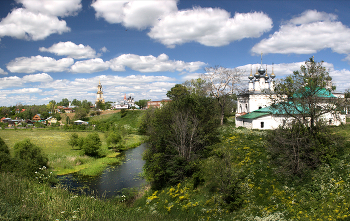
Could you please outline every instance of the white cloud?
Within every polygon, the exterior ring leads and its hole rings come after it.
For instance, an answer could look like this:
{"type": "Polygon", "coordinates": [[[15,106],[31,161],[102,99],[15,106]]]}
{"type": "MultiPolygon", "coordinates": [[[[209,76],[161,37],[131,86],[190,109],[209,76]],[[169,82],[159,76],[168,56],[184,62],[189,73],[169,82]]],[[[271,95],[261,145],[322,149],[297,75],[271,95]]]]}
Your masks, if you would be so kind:
{"type": "Polygon", "coordinates": [[[222,46],[227,45],[231,42],[243,39],[243,38],[260,37],[264,32],[269,31],[272,27],[272,20],[265,14],[261,12],[243,13],[235,13],[234,17],[230,19],[230,13],[222,9],[214,8],[198,8],[200,7],[187,10],[179,11],[163,17],[151,30],[148,34],[150,37],[159,41],[163,44],[169,47],[173,47],[178,44],[194,41],[207,46],[222,46]]]}
{"type": "Polygon", "coordinates": [[[93,2],[91,6],[95,9],[97,18],[101,17],[110,23],[121,23],[123,26],[141,29],[152,27],[149,33],[149,37],[156,40],[169,47],[185,43],[194,41],[207,46],[222,46],[227,45],[231,42],[246,38],[259,37],[265,32],[272,28],[272,20],[265,14],[261,12],[241,13],[236,13],[232,19],[230,13],[222,9],[214,8],[201,8],[199,7],[182,11],[178,11],[176,1],[118,1],[98,0],[93,2]]]}
{"type": "Polygon", "coordinates": [[[306,24],[321,21],[333,21],[337,19],[337,16],[333,14],[329,14],[324,12],[319,12],[316,10],[306,10],[308,11],[304,11],[301,15],[294,18],[289,21],[289,23],[296,25],[306,24]]]}
{"type": "Polygon", "coordinates": [[[104,53],[109,51],[105,46],[101,48],[100,51],[104,53]]]}
{"type": "Polygon", "coordinates": [[[87,60],[83,61],[79,61],[77,62],[72,66],[71,67],[71,72],[76,73],[91,73],[103,71],[108,69],[109,67],[109,62],[105,62],[101,59],[100,58],[96,58],[94,59],[87,60]]]}
{"type": "Polygon", "coordinates": [[[251,52],[258,53],[276,53],[287,54],[291,53],[302,54],[311,54],[326,48],[330,48],[334,52],[347,55],[346,60],[350,60],[350,43],[348,39],[350,39],[350,29],[338,21],[335,21],[336,17],[335,15],[314,11],[307,11],[298,17],[292,19],[288,22],[280,26],[280,29],[268,38],[264,39],[253,47],[251,52]]]}
{"type": "Polygon", "coordinates": [[[23,76],[23,81],[26,82],[49,82],[53,81],[53,78],[49,75],[46,73],[42,73],[38,74],[28,75],[23,76]]]}
{"type": "Polygon", "coordinates": [[[170,61],[168,56],[166,54],[162,54],[157,57],[151,55],[147,56],[141,56],[133,54],[124,54],[120,56],[111,60],[110,61],[110,68],[114,71],[125,71],[125,67],[129,67],[130,69],[142,72],[151,72],[174,71],[181,71],[186,70],[192,72],[197,70],[206,64],[200,61],[194,62],[174,61],[170,61]]]}
{"type": "Polygon", "coordinates": [[[41,93],[42,91],[41,89],[37,88],[21,88],[23,89],[12,90],[8,90],[2,91],[2,93],[9,94],[22,94],[20,95],[31,93],[41,93]]]}
{"type": "Polygon", "coordinates": [[[105,19],[108,23],[122,23],[126,27],[142,29],[152,26],[157,22],[160,17],[164,15],[177,10],[176,0],[158,1],[118,1],[100,0],[96,0],[90,5],[95,9],[97,18],[101,17],[105,19]]]}
{"type": "Polygon", "coordinates": [[[22,79],[16,76],[12,76],[8,77],[0,78],[0,89],[8,88],[13,87],[19,86],[22,85],[22,79]]]}
{"type": "Polygon", "coordinates": [[[39,55],[37,56],[33,56],[29,58],[27,57],[23,57],[17,58],[13,60],[7,64],[7,68],[10,72],[25,73],[32,73],[37,71],[48,72],[61,72],[67,70],[72,64],[73,66],[74,60],[71,58],[63,58],[59,60],[56,60],[52,58],[48,57],[43,57],[39,55]]]}
{"type": "Polygon", "coordinates": [[[1,20],[0,25],[0,37],[8,36],[20,39],[33,40],[42,40],[52,34],[56,33],[61,34],[70,31],[70,28],[66,26],[66,21],[60,20],[56,17],[44,14],[38,13],[34,13],[22,8],[18,8],[20,9],[15,9],[6,17],[1,20]]]}
{"type": "Polygon", "coordinates": [[[65,17],[66,16],[76,15],[78,12],[82,7],[81,2],[81,0],[49,0],[51,1],[45,0],[15,0],[19,3],[23,4],[23,6],[27,9],[32,12],[39,13],[47,14],[49,15],[65,17]]]}
{"type": "Polygon", "coordinates": [[[39,51],[44,52],[48,52],[53,53],[59,56],[67,56],[71,58],[79,59],[90,58],[94,58],[98,55],[96,55],[96,51],[89,46],[90,45],[85,46],[82,44],[77,45],[74,43],[70,41],[66,42],[60,42],[51,46],[52,47],[47,48],[43,47],[39,48],[39,51]]]}
{"type": "Polygon", "coordinates": [[[2,69],[0,67],[0,75],[7,75],[8,73],[2,69]]]}

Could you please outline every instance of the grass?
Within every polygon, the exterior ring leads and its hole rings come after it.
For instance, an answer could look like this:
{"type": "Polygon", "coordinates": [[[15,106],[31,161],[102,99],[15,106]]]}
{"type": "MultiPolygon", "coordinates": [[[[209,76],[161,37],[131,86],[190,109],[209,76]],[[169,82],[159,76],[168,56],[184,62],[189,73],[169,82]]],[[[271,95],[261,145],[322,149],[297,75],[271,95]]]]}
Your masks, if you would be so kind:
{"type": "MultiPolygon", "coordinates": [[[[27,138],[28,138],[35,144],[40,147],[49,159],[49,165],[57,175],[62,175],[70,173],[78,172],[82,174],[92,176],[97,175],[103,172],[104,168],[108,165],[120,163],[122,159],[118,157],[119,153],[112,150],[108,150],[107,146],[106,146],[104,133],[98,133],[102,142],[102,154],[106,157],[100,158],[94,158],[83,155],[82,151],[77,149],[72,149],[70,145],[68,145],[68,140],[73,132],[59,131],[44,129],[35,129],[33,130],[0,130],[0,136],[8,146],[11,152],[13,153],[13,147],[15,143],[27,138]]],[[[126,137],[125,140],[126,149],[136,147],[145,141],[145,136],[131,134],[126,137]]],[[[75,132],[80,137],[86,137],[90,132],[75,132]]]]}
{"type": "MultiPolygon", "coordinates": [[[[189,178],[175,186],[170,186],[158,191],[147,190],[134,199],[133,196],[119,197],[108,200],[102,200],[83,195],[78,196],[58,188],[52,188],[9,174],[0,174],[0,220],[141,220],[258,220],[350,220],[350,150],[346,149],[345,153],[329,165],[323,165],[311,172],[308,179],[302,180],[297,178],[289,179],[278,174],[266,149],[267,144],[264,138],[267,131],[249,130],[244,128],[236,129],[232,124],[228,124],[221,129],[221,142],[212,148],[215,154],[198,162],[198,166],[203,174],[216,170],[219,174],[211,174],[218,177],[226,172],[223,160],[229,156],[230,167],[238,176],[232,178],[238,181],[237,190],[243,199],[242,204],[238,209],[230,211],[222,201],[221,192],[212,189],[210,176],[203,175],[203,180],[196,189],[193,185],[193,179],[189,178]],[[222,171],[217,169],[222,167],[222,171]]],[[[331,128],[335,133],[350,136],[350,125],[331,128]]],[[[83,157],[70,160],[88,160],[83,157]]]]}

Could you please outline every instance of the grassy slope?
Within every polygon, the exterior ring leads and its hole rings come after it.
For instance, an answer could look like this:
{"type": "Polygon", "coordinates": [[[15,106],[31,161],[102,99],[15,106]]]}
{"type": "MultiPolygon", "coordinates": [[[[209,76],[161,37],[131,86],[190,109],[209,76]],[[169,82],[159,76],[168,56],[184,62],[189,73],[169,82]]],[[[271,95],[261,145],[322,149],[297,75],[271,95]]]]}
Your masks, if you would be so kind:
{"type": "MultiPolygon", "coordinates": [[[[87,196],[74,196],[62,190],[52,189],[23,180],[18,181],[10,175],[1,175],[0,179],[5,181],[0,183],[0,192],[3,196],[0,200],[0,219],[9,217],[13,219],[23,216],[46,219],[74,219],[73,215],[79,220],[138,220],[141,216],[143,220],[249,220],[348,220],[350,213],[348,209],[350,205],[350,151],[346,150],[345,154],[331,165],[324,165],[312,173],[309,180],[302,182],[298,180],[286,180],[274,173],[275,169],[268,154],[265,150],[264,131],[255,131],[244,129],[237,129],[227,124],[221,131],[221,143],[215,146],[214,151],[229,154],[232,158],[232,167],[241,175],[239,181],[239,190],[244,200],[241,208],[233,212],[229,212],[220,202],[220,193],[210,192],[206,186],[207,181],[196,189],[192,189],[192,180],[187,180],[176,186],[166,188],[158,192],[146,191],[144,195],[134,202],[131,206],[127,206],[120,197],[110,201],[95,200],[87,196]],[[16,188],[17,192],[10,188],[16,188]]],[[[198,165],[204,170],[214,170],[215,165],[219,165],[224,163],[217,157],[213,163],[213,158],[204,160],[198,165]]],[[[350,126],[333,128],[334,133],[349,135],[350,126]]]]}
{"type": "MultiPolygon", "coordinates": [[[[28,138],[35,144],[42,148],[44,152],[49,158],[49,166],[54,169],[57,175],[61,175],[75,172],[79,172],[85,175],[96,175],[102,172],[107,165],[112,164],[116,164],[122,160],[116,156],[120,154],[108,149],[105,142],[105,137],[104,133],[98,133],[102,142],[102,148],[101,152],[107,157],[97,159],[83,155],[82,150],[73,149],[68,144],[68,140],[73,132],[62,131],[42,129],[33,129],[31,130],[0,130],[0,136],[9,147],[11,152],[13,152],[13,147],[15,143],[24,139],[28,138]]],[[[125,118],[120,118],[120,113],[114,114],[103,115],[95,117],[99,120],[103,119],[105,120],[112,121],[119,125],[131,125],[136,127],[141,116],[142,112],[134,113],[129,112],[125,118]]],[[[130,134],[124,138],[126,147],[129,148],[135,147],[144,142],[145,138],[146,137],[134,134],[130,134]]],[[[85,137],[92,132],[75,132],[80,137],[85,137]]]]}

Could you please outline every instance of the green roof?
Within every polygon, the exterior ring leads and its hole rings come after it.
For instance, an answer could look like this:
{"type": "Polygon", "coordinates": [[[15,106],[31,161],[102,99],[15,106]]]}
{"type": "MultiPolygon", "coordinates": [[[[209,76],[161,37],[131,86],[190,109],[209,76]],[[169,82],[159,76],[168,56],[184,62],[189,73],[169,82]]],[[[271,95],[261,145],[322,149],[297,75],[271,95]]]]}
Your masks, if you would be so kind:
{"type": "Polygon", "coordinates": [[[308,95],[312,96],[312,92],[315,92],[315,94],[317,97],[324,98],[336,98],[330,91],[324,88],[316,88],[316,90],[315,91],[311,91],[309,87],[304,87],[306,88],[301,88],[300,91],[294,94],[293,97],[298,98],[308,97],[308,95]]]}
{"type": "Polygon", "coordinates": [[[271,114],[267,112],[263,113],[255,112],[255,111],[241,116],[239,116],[239,118],[248,119],[253,119],[263,116],[271,114]]]}

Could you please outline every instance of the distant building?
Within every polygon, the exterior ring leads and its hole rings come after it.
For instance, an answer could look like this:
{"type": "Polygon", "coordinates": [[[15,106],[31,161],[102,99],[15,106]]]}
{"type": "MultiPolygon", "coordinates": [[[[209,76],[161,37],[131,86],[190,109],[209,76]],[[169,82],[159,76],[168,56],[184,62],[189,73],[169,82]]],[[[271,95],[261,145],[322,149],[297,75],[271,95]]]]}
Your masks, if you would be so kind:
{"type": "Polygon", "coordinates": [[[95,103],[100,103],[98,102],[105,103],[105,101],[103,97],[102,85],[101,84],[99,80],[99,85],[97,87],[97,98],[95,103]]]}
{"type": "Polygon", "coordinates": [[[172,101],[169,99],[164,99],[160,101],[148,101],[147,104],[147,109],[150,108],[161,108],[165,103],[170,102],[172,101]]]}
{"type": "Polygon", "coordinates": [[[117,101],[113,106],[114,109],[128,109],[134,107],[137,109],[139,109],[139,106],[135,104],[134,97],[133,99],[130,95],[127,99],[126,97],[126,93],[124,96],[124,100],[120,101],[117,101]]]}

